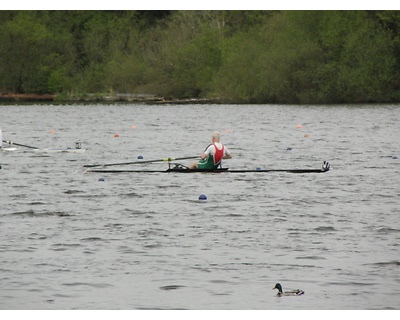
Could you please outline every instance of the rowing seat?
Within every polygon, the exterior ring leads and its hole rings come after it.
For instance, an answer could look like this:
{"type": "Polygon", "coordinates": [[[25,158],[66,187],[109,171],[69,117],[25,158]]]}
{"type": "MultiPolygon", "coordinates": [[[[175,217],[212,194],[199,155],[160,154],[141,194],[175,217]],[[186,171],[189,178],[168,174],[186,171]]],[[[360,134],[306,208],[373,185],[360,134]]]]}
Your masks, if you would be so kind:
{"type": "Polygon", "coordinates": [[[172,170],[178,170],[176,171],[185,170],[189,170],[189,167],[186,166],[182,164],[178,163],[169,163],[169,169],[172,170]],[[172,167],[171,169],[171,165],[175,165],[172,167]]]}

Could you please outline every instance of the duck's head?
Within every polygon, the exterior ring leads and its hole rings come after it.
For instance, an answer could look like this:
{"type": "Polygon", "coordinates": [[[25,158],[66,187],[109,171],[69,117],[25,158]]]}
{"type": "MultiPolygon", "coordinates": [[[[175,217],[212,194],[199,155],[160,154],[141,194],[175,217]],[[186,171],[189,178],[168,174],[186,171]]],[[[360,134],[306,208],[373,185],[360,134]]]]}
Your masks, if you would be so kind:
{"type": "Polygon", "coordinates": [[[284,292],[282,291],[282,287],[280,283],[277,283],[273,289],[277,289],[279,292],[280,293],[284,292]]]}

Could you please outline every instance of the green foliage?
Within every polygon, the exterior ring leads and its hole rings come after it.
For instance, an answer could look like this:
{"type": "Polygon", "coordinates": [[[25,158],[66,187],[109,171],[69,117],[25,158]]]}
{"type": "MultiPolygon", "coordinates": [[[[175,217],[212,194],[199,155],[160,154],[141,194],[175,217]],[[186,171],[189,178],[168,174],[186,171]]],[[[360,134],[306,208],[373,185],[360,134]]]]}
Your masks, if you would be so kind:
{"type": "Polygon", "coordinates": [[[0,31],[0,63],[1,67],[0,76],[3,86],[15,92],[46,91],[45,80],[48,70],[45,63],[46,55],[50,53],[48,49],[47,43],[51,35],[47,30],[40,22],[36,22],[31,15],[22,13],[0,25],[0,31]]]}
{"type": "Polygon", "coordinates": [[[59,97],[96,92],[129,93],[150,93],[168,97],[218,97],[230,102],[245,103],[327,103],[400,101],[400,13],[395,11],[138,11],[0,11],[0,90],[21,93],[61,93],[59,97]]]}

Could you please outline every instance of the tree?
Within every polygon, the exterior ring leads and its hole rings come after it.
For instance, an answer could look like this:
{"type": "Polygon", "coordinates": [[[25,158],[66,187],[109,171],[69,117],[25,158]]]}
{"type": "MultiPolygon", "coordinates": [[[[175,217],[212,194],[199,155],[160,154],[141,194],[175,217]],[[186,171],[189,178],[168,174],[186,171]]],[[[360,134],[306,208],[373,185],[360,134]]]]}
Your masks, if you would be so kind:
{"type": "Polygon", "coordinates": [[[33,15],[29,12],[22,11],[12,19],[8,20],[0,25],[0,41],[2,44],[0,47],[0,65],[2,66],[0,73],[1,85],[11,91],[19,93],[30,92],[47,92],[47,78],[51,70],[51,66],[53,62],[53,56],[51,52],[51,35],[45,26],[34,19],[33,15]]]}

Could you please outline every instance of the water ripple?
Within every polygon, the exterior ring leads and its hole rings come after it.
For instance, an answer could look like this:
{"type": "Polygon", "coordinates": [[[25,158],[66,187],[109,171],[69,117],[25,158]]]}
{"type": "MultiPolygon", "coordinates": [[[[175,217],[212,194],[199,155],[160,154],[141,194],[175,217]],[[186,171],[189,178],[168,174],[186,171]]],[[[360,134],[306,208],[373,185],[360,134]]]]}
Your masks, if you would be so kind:
{"type": "Polygon", "coordinates": [[[31,209],[31,210],[19,212],[14,212],[10,214],[13,215],[23,217],[48,217],[50,216],[67,217],[71,215],[67,213],[59,211],[36,211],[31,209]]]}
{"type": "Polygon", "coordinates": [[[87,287],[100,288],[98,289],[104,288],[113,287],[113,285],[108,283],[97,283],[79,282],[71,282],[69,283],[62,283],[63,286],[72,287],[87,287]]]}
{"type": "MultiPolygon", "coordinates": [[[[0,309],[192,309],[270,310],[283,309],[398,309],[400,292],[399,263],[398,257],[400,222],[399,161],[391,157],[398,153],[400,105],[302,106],[266,105],[88,105],[1,105],[0,117],[13,126],[2,125],[3,137],[46,147],[68,146],[80,140],[87,151],[81,154],[34,155],[31,151],[1,153],[0,192],[1,201],[0,218],[0,309]],[[83,164],[129,162],[141,155],[146,159],[158,159],[164,156],[179,157],[182,153],[198,155],[214,130],[221,130],[223,140],[235,156],[223,164],[233,169],[250,168],[320,168],[323,160],[330,161],[332,170],[328,173],[295,175],[287,173],[248,174],[107,174],[102,182],[99,174],[85,172],[83,164]],[[308,293],[305,299],[277,300],[271,288],[279,281],[288,289],[298,285],[308,293]],[[43,128],[54,128],[56,133],[49,136],[43,128]],[[208,201],[198,201],[200,194],[207,194],[208,201]]],[[[156,162],[145,167],[166,170],[168,164],[156,162]]]]}

